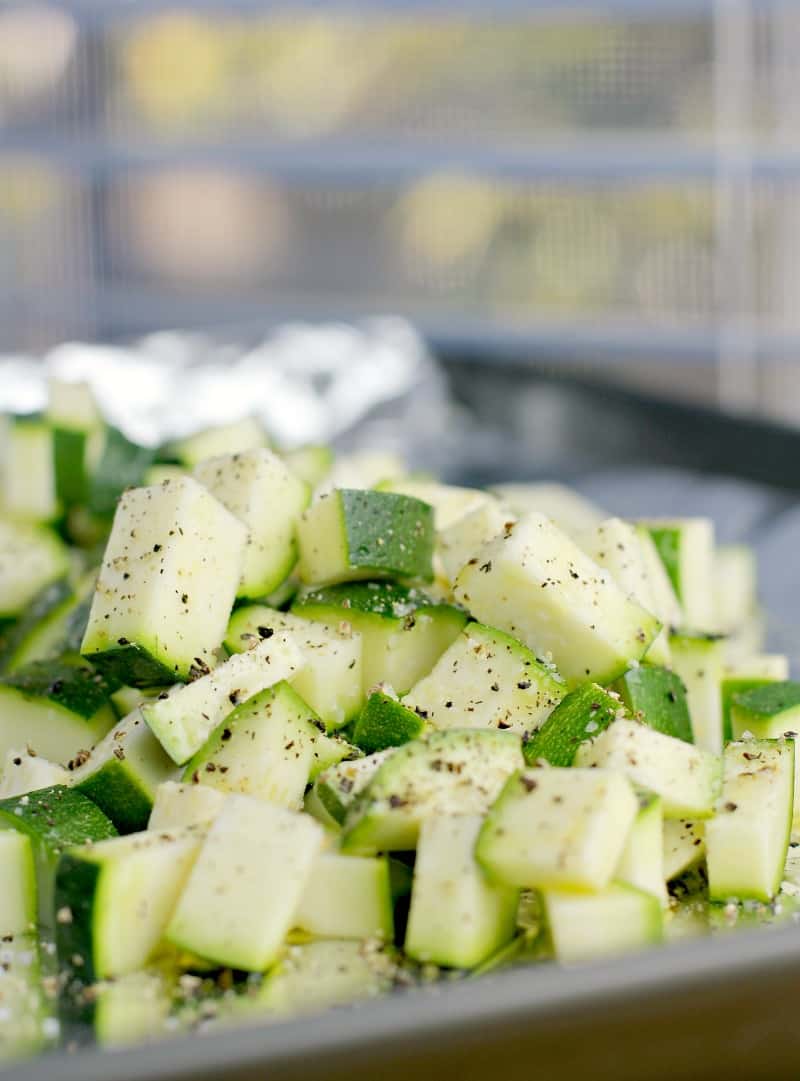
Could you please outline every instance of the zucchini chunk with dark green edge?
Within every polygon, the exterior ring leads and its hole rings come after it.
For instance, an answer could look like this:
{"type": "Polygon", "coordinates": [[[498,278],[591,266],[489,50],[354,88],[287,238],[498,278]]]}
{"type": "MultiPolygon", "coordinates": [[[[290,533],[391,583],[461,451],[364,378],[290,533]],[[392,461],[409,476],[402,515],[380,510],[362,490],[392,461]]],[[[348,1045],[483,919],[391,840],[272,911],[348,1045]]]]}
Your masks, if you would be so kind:
{"type": "Polygon", "coordinates": [[[294,474],[279,457],[265,447],[209,459],[197,465],[193,475],[248,528],[248,536],[241,579],[238,590],[239,597],[250,599],[262,598],[280,586],[289,575],[297,561],[296,529],[299,518],[309,503],[310,493],[307,485],[294,474]]]}
{"type": "Polygon", "coordinates": [[[475,859],[475,845],[483,823],[481,815],[457,815],[426,819],[421,825],[417,848],[410,908],[404,946],[406,954],[422,963],[430,963],[455,968],[472,968],[481,963],[510,941],[514,935],[520,890],[489,878],[475,859]]]}
{"type": "Polygon", "coordinates": [[[62,853],[73,846],[100,841],[117,835],[117,831],[109,818],[89,799],[81,793],[62,784],[0,801],[0,828],[15,830],[28,836],[31,842],[37,883],[39,924],[45,929],[52,930],[59,923],[68,920],[69,914],[54,909],[54,885],[56,864],[62,853]]]}
{"type": "Polygon", "coordinates": [[[299,616],[336,627],[348,626],[362,635],[363,690],[367,694],[380,683],[388,684],[398,694],[404,694],[424,675],[428,673],[441,655],[457,637],[467,621],[467,614],[459,607],[436,601],[421,590],[390,582],[355,582],[306,591],[295,599],[291,611],[299,616]]]}
{"type": "Polygon", "coordinates": [[[217,963],[250,971],[262,972],[279,960],[298,905],[324,843],[324,829],[311,818],[248,796],[230,795],[210,828],[167,928],[166,939],[174,945],[217,963]]]}
{"type": "Polygon", "coordinates": [[[524,742],[523,749],[526,761],[531,764],[544,760],[555,766],[567,767],[573,764],[579,746],[584,742],[594,738],[620,716],[625,715],[624,707],[619,697],[592,683],[586,683],[565,696],[531,738],[524,742]]]}
{"type": "Polygon", "coordinates": [[[565,534],[542,515],[534,512],[509,527],[498,537],[489,543],[462,568],[452,588],[455,596],[478,621],[511,634],[541,658],[553,661],[570,689],[587,680],[606,685],[644,656],[660,629],[660,622],[631,598],[565,534]]]}
{"type": "Polygon", "coordinates": [[[471,622],[438,660],[430,673],[422,678],[404,698],[404,704],[415,710],[435,728],[483,728],[514,729],[525,738],[534,732],[559,703],[566,692],[566,687],[552,664],[548,665],[513,637],[483,624],[471,622]]]}
{"type": "Polygon", "coordinates": [[[139,709],[114,725],[109,733],[91,751],[87,757],[81,755],[71,766],[73,770],[72,784],[96,803],[114,823],[120,833],[125,834],[146,829],[158,785],[175,777],[177,772],[175,764],[166,754],[146,723],[139,709]]]}
{"type": "Polygon", "coordinates": [[[83,750],[87,750],[106,734],[114,723],[116,715],[109,697],[117,685],[85,664],[49,660],[34,662],[0,679],[0,756],[14,748],[28,746],[37,753],[57,763],[65,764],[83,750]]]}
{"type": "Polygon", "coordinates": [[[732,898],[770,902],[780,890],[792,828],[795,760],[795,744],[793,740],[750,739],[728,744],[723,754],[723,785],[718,814],[705,824],[705,832],[710,900],[726,901],[732,898]]]}
{"type": "Polygon", "coordinates": [[[721,687],[726,646],[725,639],[714,635],[675,634],[670,637],[673,670],[680,678],[684,684],[695,744],[718,755],[723,747],[723,731],[721,687]]]}
{"type": "Polygon", "coordinates": [[[389,695],[381,691],[375,691],[368,699],[354,725],[352,735],[352,742],[368,755],[389,747],[399,746],[420,736],[425,728],[424,713],[407,707],[389,695]]]}
{"type": "Polygon", "coordinates": [[[519,771],[510,778],[489,811],[478,835],[475,852],[479,862],[495,881],[520,888],[594,890],[604,889],[611,882],[639,809],[638,801],[629,781],[618,772],[605,769],[548,768],[519,771]]]}
{"type": "Polygon", "coordinates": [[[363,858],[344,855],[334,852],[321,852],[313,865],[311,874],[295,913],[294,926],[316,937],[366,940],[377,938],[390,943],[394,937],[393,897],[389,863],[387,857],[363,858]]]}
{"type": "Polygon", "coordinates": [[[303,514],[298,525],[298,537],[300,549],[299,574],[302,581],[311,585],[325,586],[349,580],[388,577],[416,578],[430,581],[433,577],[432,559],[435,543],[434,511],[428,504],[409,496],[372,490],[338,489],[321,497],[303,514]]]}
{"type": "Polygon", "coordinates": [[[767,684],[734,695],[731,707],[731,719],[734,738],[743,738],[746,732],[758,739],[779,738],[787,734],[800,734],[800,682],[787,680],[767,684]]]}
{"type": "Polygon", "coordinates": [[[364,701],[361,636],[350,627],[328,626],[262,605],[248,605],[235,610],[229,624],[224,644],[230,653],[238,653],[252,648],[261,640],[283,631],[292,635],[306,662],[292,678],[292,685],[324,722],[329,730],[340,728],[354,718],[364,701]]]}
{"type": "Polygon", "coordinates": [[[123,975],[140,969],[147,964],[160,941],[200,849],[203,835],[194,830],[170,832],[146,832],[69,848],[59,859],[55,876],[56,943],[60,966],[83,983],[123,975]]]}
{"type": "Polygon", "coordinates": [[[593,893],[553,890],[542,890],[542,899],[548,933],[556,959],[565,963],[586,961],[596,958],[612,956],[660,943],[664,936],[664,917],[661,901],[650,893],[621,882],[614,882],[604,890],[593,893]]]}
{"type": "Polygon", "coordinates": [[[758,654],[724,665],[721,688],[723,723],[723,735],[726,743],[734,738],[731,715],[733,700],[735,696],[769,684],[788,680],[789,674],[788,657],[780,654],[758,654]]]}
{"type": "Polygon", "coordinates": [[[715,814],[721,786],[721,761],[719,756],[695,746],[656,731],[644,724],[620,717],[592,740],[580,744],[574,764],[580,767],[593,767],[618,771],[627,775],[633,784],[661,796],[664,816],[678,819],[710,818],[715,814]]]}
{"type": "Polygon", "coordinates": [[[47,416],[53,432],[53,460],[56,494],[64,508],[86,504],[88,498],[90,478],[97,443],[103,441],[104,423],[90,385],[85,382],[70,382],[51,377],[48,381],[48,397],[47,416]]]}
{"type": "Polygon", "coordinates": [[[681,679],[676,673],[660,667],[644,665],[630,669],[613,685],[632,717],[645,723],[651,728],[689,743],[694,741],[685,688],[681,679]]]}
{"type": "Polygon", "coordinates": [[[156,487],[131,489],[124,493],[118,503],[80,652],[105,671],[113,672],[123,683],[138,686],[158,686],[186,680],[216,664],[215,651],[222,642],[240,578],[246,539],[246,527],[193,479],[186,477],[156,487]]]}
{"type": "Polygon", "coordinates": [[[327,825],[327,817],[338,825],[342,824],[349,809],[368,785],[379,768],[396,749],[391,747],[353,760],[346,760],[330,766],[319,774],[310,793],[306,800],[306,810],[327,825]]]}
{"type": "Polygon", "coordinates": [[[435,732],[394,749],[347,812],[341,843],[342,851],[364,855],[390,851],[406,851],[415,848],[421,822],[429,817],[446,814],[480,814],[486,812],[511,774],[523,766],[520,738],[515,733],[486,729],[451,730],[435,732]]]}
{"type": "Polygon", "coordinates": [[[647,519],[641,523],[648,529],[683,610],[683,626],[694,633],[712,630],[715,622],[713,588],[714,544],[714,528],[710,518],[647,519]]]}
{"type": "Polygon", "coordinates": [[[197,753],[185,765],[182,781],[205,784],[225,792],[255,796],[294,809],[299,808],[306,787],[312,775],[318,737],[325,738],[320,730],[323,726],[300,696],[284,681],[248,699],[228,714],[197,753]]]}
{"type": "Polygon", "coordinates": [[[216,668],[187,685],[163,693],[140,707],[145,720],[161,744],[176,764],[182,765],[201,750],[216,728],[236,706],[267,688],[293,675],[302,664],[301,655],[291,635],[278,634],[259,641],[253,648],[244,653],[235,655],[216,668]]]}

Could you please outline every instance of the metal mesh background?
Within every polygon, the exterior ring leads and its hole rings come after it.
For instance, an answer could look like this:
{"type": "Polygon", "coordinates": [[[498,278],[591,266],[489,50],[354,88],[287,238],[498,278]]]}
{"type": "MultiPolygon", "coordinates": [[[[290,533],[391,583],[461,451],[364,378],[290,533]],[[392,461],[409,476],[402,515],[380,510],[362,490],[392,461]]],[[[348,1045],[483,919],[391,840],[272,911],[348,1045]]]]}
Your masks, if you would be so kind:
{"type": "Polygon", "coordinates": [[[186,0],[180,5],[148,0],[129,8],[96,0],[61,0],[48,4],[6,4],[0,12],[0,309],[4,348],[40,348],[66,336],[118,338],[163,326],[216,326],[391,311],[410,316],[440,341],[511,342],[549,360],[564,353],[586,365],[636,358],[660,385],[664,367],[688,362],[714,374],[700,381],[726,404],[770,409],[797,420],[787,400],[785,367],[800,343],[797,255],[800,232],[797,59],[800,55],[800,8],[790,0],[608,0],[604,3],[420,2],[281,6],[266,0],[186,0]]]}

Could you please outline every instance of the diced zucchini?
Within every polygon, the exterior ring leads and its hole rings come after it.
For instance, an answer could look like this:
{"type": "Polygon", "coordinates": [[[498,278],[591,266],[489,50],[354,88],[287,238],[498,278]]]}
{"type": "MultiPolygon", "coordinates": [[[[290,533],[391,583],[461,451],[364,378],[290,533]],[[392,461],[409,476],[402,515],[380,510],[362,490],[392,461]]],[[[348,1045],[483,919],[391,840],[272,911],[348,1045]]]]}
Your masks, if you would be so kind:
{"type": "Polygon", "coordinates": [[[113,685],[84,665],[53,661],[38,661],[0,679],[0,755],[22,745],[57,763],[66,764],[80,752],[91,747],[108,732],[117,718],[109,697],[113,685]]]}
{"type": "Polygon", "coordinates": [[[351,580],[398,576],[431,580],[433,576],[432,559],[435,541],[433,510],[428,504],[404,495],[355,489],[337,489],[317,500],[299,520],[298,539],[300,551],[299,574],[303,583],[323,586],[351,580]]]}
{"type": "Polygon", "coordinates": [[[276,961],[324,841],[324,830],[309,817],[245,796],[230,796],[211,827],[167,930],[167,937],[174,945],[221,964],[252,971],[263,971],[276,961]]]}
{"type": "Polygon", "coordinates": [[[642,523],[649,531],[674,588],[683,612],[683,627],[694,632],[708,632],[714,628],[713,568],[714,564],[714,529],[711,519],[698,517],[678,519],[652,519],[642,523]]]}
{"type": "Polygon", "coordinates": [[[188,469],[192,469],[206,459],[244,452],[249,450],[268,446],[269,442],[262,425],[254,417],[245,417],[234,422],[205,429],[188,436],[171,441],[161,451],[161,460],[169,462],[177,462],[188,469]]]}
{"type": "Polygon", "coordinates": [[[664,871],[663,854],[664,847],[662,803],[660,797],[645,791],[638,792],[639,808],[614,876],[618,882],[628,884],[653,895],[664,905],[667,900],[664,871]]]}
{"type": "MultiPolygon", "coordinates": [[[[723,731],[725,742],[734,738],[731,717],[732,700],[735,696],[770,683],[789,680],[789,665],[787,656],[778,654],[758,654],[724,665],[721,689],[723,720],[723,731]]],[[[737,738],[742,734],[737,732],[737,738]]]]}
{"type": "Polygon", "coordinates": [[[594,738],[618,717],[624,715],[624,708],[618,695],[605,690],[594,683],[586,683],[567,694],[538,730],[522,745],[527,763],[534,764],[541,760],[556,766],[565,767],[573,765],[578,748],[583,742],[594,738]]]}
{"type": "Polygon", "coordinates": [[[220,811],[226,800],[226,794],[210,786],[178,782],[169,780],[161,783],[157,788],[148,824],[150,830],[170,830],[181,829],[193,826],[209,826],[220,811]]]}
{"type": "Polygon", "coordinates": [[[361,793],[367,787],[378,770],[393,752],[395,748],[388,748],[361,758],[342,762],[327,769],[318,776],[313,789],[325,813],[335,822],[341,825],[344,821],[347,813],[361,793]]]}
{"type": "Polygon", "coordinates": [[[62,541],[52,532],[46,528],[4,520],[0,520],[0,618],[4,619],[16,617],[25,611],[43,589],[66,576],[69,569],[68,551],[62,541]]]}
{"type": "Polygon", "coordinates": [[[357,939],[380,938],[390,943],[394,938],[393,905],[388,862],[386,858],[361,858],[342,855],[335,852],[323,852],[313,864],[310,878],[302,895],[294,916],[294,926],[319,938],[357,939]]]}
{"type": "Polygon", "coordinates": [[[722,702],[721,689],[725,648],[723,640],[713,636],[693,636],[680,634],[671,636],[672,667],[685,686],[694,742],[699,747],[720,754],[723,746],[722,702]]]}
{"type": "Polygon", "coordinates": [[[3,471],[0,475],[3,481],[0,502],[7,516],[19,522],[44,523],[56,520],[61,509],[56,494],[52,428],[40,414],[12,415],[7,418],[2,447],[3,471]]]}
{"type": "Polygon", "coordinates": [[[766,683],[761,686],[734,695],[731,705],[732,732],[735,739],[743,738],[747,734],[758,739],[773,739],[800,733],[800,682],[787,680],[766,683]]]}
{"type": "MultiPolygon", "coordinates": [[[[635,525],[618,518],[611,518],[605,520],[581,539],[581,547],[598,565],[607,569],[618,586],[644,609],[650,612],[663,623],[661,616],[657,609],[656,599],[650,578],[650,565],[643,550],[640,534],[635,525]]],[[[652,643],[647,653],[647,663],[668,664],[670,657],[667,629],[663,627],[652,643]]]]}
{"type": "Polygon", "coordinates": [[[717,816],[705,824],[709,888],[711,900],[748,899],[771,901],[780,888],[792,827],[794,787],[795,745],[793,741],[758,739],[730,743],[724,753],[723,787],[717,816]]]}
{"type": "Polygon", "coordinates": [[[0,799],[6,799],[58,784],[70,784],[70,775],[65,768],[37,754],[27,747],[23,749],[11,749],[7,751],[3,761],[2,778],[0,782],[0,799]]]}
{"type": "Polygon", "coordinates": [[[598,767],[626,774],[634,784],[658,794],[662,799],[664,816],[668,818],[708,818],[714,814],[721,783],[721,764],[718,756],[654,730],[643,724],[628,719],[618,719],[595,739],[580,746],[574,764],[583,767],[598,767]]]}
{"type": "Polygon", "coordinates": [[[415,848],[420,826],[425,819],[445,814],[480,814],[485,812],[497,796],[510,774],[523,766],[519,737],[512,733],[478,729],[435,732],[393,750],[347,813],[341,843],[341,850],[364,855],[385,851],[401,851],[415,848]]]}
{"type": "Polygon", "coordinates": [[[126,489],[141,486],[144,482],[144,475],[154,459],[154,449],[136,444],[130,440],[120,431],[112,426],[107,426],[103,434],[100,452],[93,468],[89,485],[88,508],[92,513],[101,516],[113,516],[119,498],[126,489]]]}
{"type": "Polygon", "coordinates": [[[542,897],[549,931],[557,960],[568,963],[586,961],[605,956],[613,956],[661,942],[663,937],[663,911],[659,900],[651,894],[626,884],[614,883],[601,892],[588,894],[549,890],[543,891],[542,897]]]}
{"type": "Polygon", "coordinates": [[[550,655],[571,688],[587,679],[602,683],[610,682],[644,655],[661,627],[657,620],[624,594],[607,572],[596,565],[570,539],[543,516],[534,512],[484,547],[460,573],[453,589],[457,600],[467,606],[475,618],[515,636],[540,656],[550,655]]]}
{"type": "Polygon", "coordinates": [[[655,730],[690,743],[694,741],[687,699],[686,690],[681,679],[676,673],[661,667],[643,665],[634,667],[620,677],[614,685],[628,711],[634,719],[642,721],[655,730]]]}
{"type": "Polygon", "coordinates": [[[345,634],[349,628],[360,634],[362,639],[363,686],[365,695],[380,683],[389,684],[397,694],[404,694],[423,676],[427,674],[444,651],[451,645],[467,622],[467,614],[459,608],[436,601],[420,590],[389,582],[351,583],[303,593],[294,602],[292,611],[303,618],[339,627],[345,634]]]}
{"type": "Polygon", "coordinates": [[[90,386],[85,382],[69,382],[51,377],[48,381],[48,400],[47,415],[52,428],[54,472],[56,495],[63,507],[86,503],[88,495],[90,460],[90,442],[102,435],[103,421],[90,386]]]}
{"type": "Polygon", "coordinates": [[[415,863],[411,903],[405,939],[405,953],[417,961],[455,968],[473,968],[511,940],[514,935],[519,892],[516,888],[491,881],[475,859],[474,849],[483,821],[480,815],[450,815],[426,820],[421,826],[415,863]]]}
{"type": "Polygon", "coordinates": [[[757,573],[755,554],[747,545],[720,545],[715,548],[713,567],[713,581],[714,629],[723,634],[732,633],[745,623],[755,610],[757,603],[756,579],[757,573]]]}
{"type": "Polygon", "coordinates": [[[601,890],[609,884],[619,862],[638,811],[637,798],[625,777],[609,770],[548,768],[521,771],[511,778],[490,810],[476,845],[477,859],[495,880],[519,888],[601,890]]]}
{"type": "Polygon", "coordinates": [[[355,723],[352,735],[352,742],[368,755],[387,748],[401,745],[419,737],[426,728],[423,712],[409,708],[383,691],[376,691],[368,698],[355,723]]]}
{"type": "Polygon", "coordinates": [[[109,733],[91,751],[85,761],[75,767],[72,774],[72,784],[97,804],[108,816],[122,835],[146,829],[158,785],[175,776],[176,768],[174,763],[166,754],[146,723],[140,710],[136,710],[115,724],[109,733]]]}
{"type": "Polygon", "coordinates": [[[67,915],[54,910],[54,881],[56,865],[62,852],[73,846],[99,841],[116,836],[116,830],[112,823],[95,804],[81,793],[61,784],[27,794],[0,801],[0,830],[14,830],[28,837],[31,845],[36,875],[38,906],[38,921],[41,927],[51,931],[60,918],[67,919],[67,915]]]}
{"type": "Polygon", "coordinates": [[[537,729],[563,698],[566,688],[557,672],[514,638],[494,628],[470,622],[455,641],[439,659],[431,672],[413,687],[404,700],[405,706],[415,710],[436,728],[487,728],[512,729],[527,738],[537,729]]]}
{"type": "Polygon", "coordinates": [[[290,947],[286,955],[265,979],[257,1000],[257,1007],[279,1015],[294,1016],[299,1014],[319,1012],[329,1008],[375,997],[390,989],[396,968],[388,956],[373,944],[349,940],[324,940],[290,947]]]}
{"type": "Polygon", "coordinates": [[[662,624],[663,630],[669,633],[683,625],[683,612],[668,572],[660,556],[649,529],[643,525],[636,523],[635,527],[640,544],[640,548],[646,567],[653,599],[653,612],[662,624]]]}
{"type": "MultiPolygon", "coordinates": [[[[797,739],[800,734],[800,682],[785,680],[768,683],[734,695],[731,704],[731,730],[734,739],[771,739],[786,738],[792,740],[797,746],[797,739]]],[[[795,815],[800,822],[800,767],[795,772],[795,815]]]]}
{"type": "Polygon", "coordinates": [[[516,516],[496,500],[487,499],[486,501],[455,520],[447,528],[439,530],[437,550],[445,576],[450,583],[454,582],[462,567],[487,543],[503,532],[508,524],[516,521],[516,516]]]}
{"type": "Polygon", "coordinates": [[[290,574],[297,560],[298,551],[295,536],[297,524],[310,499],[309,487],[295,475],[279,457],[266,448],[252,450],[206,460],[195,468],[194,475],[220,502],[246,526],[248,534],[238,595],[245,598],[261,598],[278,587],[290,574]]]}
{"type": "Polygon", "coordinates": [[[220,723],[237,705],[267,688],[293,675],[304,662],[291,634],[278,634],[259,642],[253,649],[232,657],[218,667],[169,695],[164,695],[141,706],[142,715],[165,750],[177,764],[182,765],[200,750],[220,723]]]}
{"type": "Polygon", "coordinates": [[[0,936],[5,937],[35,930],[37,915],[37,897],[36,878],[31,838],[24,833],[3,828],[0,832],[0,866],[2,870],[2,889],[0,893],[0,936]]]}
{"type": "Polygon", "coordinates": [[[362,641],[360,634],[349,627],[327,626],[261,605],[239,607],[232,615],[225,640],[226,647],[232,654],[248,649],[260,640],[276,632],[287,632],[292,636],[305,662],[291,680],[296,690],[325,723],[328,729],[336,729],[350,721],[358,712],[363,701],[362,641]]]}
{"type": "Polygon", "coordinates": [[[329,474],[334,462],[334,454],[330,447],[323,445],[314,445],[310,444],[282,452],[281,456],[293,473],[309,487],[312,491],[320,486],[329,474]]]}
{"type": "Polygon", "coordinates": [[[569,487],[555,483],[511,483],[494,486],[491,491],[517,515],[524,516],[534,511],[546,516],[561,530],[574,539],[579,538],[599,525],[607,515],[593,503],[569,487]]]}
{"type": "Polygon", "coordinates": [[[676,819],[665,819],[663,823],[663,868],[665,881],[671,881],[696,864],[705,856],[705,825],[703,821],[698,822],[676,819]]]}
{"type": "Polygon", "coordinates": [[[312,771],[317,737],[321,734],[309,707],[286,682],[281,682],[248,699],[227,715],[201,748],[186,764],[182,779],[186,783],[204,784],[227,793],[236,793],[257,797],[298,810],[312,771]]]}
{"type": "Polygon", "coordinates": [[[200,850],[202,839],[195,833],[145,832],[70,849],[61,856],[57,867],[55,888],[56,922],[56,942],[60,964],[86,982],[130,973],[142,968],[152,957],[160,942],[200,850]]]}
{"type": "Polygon", "coordinates": [[[126,491],[118,503],[81,650],[97,664],[117,674],[121,682],[138,686],[159,685],[189,678],[193,671],[215,664],[215,651],[222,642],[239,581],[246,538],[246,528],[199,484],[189,477],[154,488],[139,488],[126,491]]]}

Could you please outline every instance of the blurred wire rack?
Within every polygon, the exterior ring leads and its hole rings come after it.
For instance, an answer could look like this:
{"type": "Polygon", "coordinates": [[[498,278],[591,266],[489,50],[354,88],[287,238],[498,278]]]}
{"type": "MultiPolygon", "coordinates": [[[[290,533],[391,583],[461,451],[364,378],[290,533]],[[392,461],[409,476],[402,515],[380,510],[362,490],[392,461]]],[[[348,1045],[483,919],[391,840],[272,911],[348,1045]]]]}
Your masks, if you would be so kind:
{"type": "Polygon", "coordinates": [[[36,349],[65,337],[118,338],[165,326],[263,326],[291,317],[348,317],[390,311],[411,317],[442,349],[510,353],[540,361],[642,370],[645,381],[800,420],[794,385],[800,348],[800,95],[796,74],[800,45],[800,7],[795,0],[496,0],[387,0],[281,3],[264,0],[49,1],[5,4],[0,12],[0,315],[5,349],[36,349]]]}

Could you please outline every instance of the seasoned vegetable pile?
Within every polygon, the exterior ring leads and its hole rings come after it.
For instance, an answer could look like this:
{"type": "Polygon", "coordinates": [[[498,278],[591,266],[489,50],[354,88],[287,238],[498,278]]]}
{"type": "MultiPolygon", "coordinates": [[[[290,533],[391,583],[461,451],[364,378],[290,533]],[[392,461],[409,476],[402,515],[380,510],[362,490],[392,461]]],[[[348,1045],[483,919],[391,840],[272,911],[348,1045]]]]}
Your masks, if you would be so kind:
{"type": "Polygon", "coordinates": [[[795,806],[795,735],[800,724],[800,684],[790,682],[786,657],[763,653],[752,553],[716,544],[707,518],[631,521],[612,517],[555,485],[506,485],[489,492],[440,484],[379,453],[338,459],[324,446],[279,453],[253,420],[208,431],[154,450],[136,446],[103,421],[88,386],[53,382],[46,414],[4,417],[0,431],[0,861],[4,887],[0,894],[0,1052],[7,1057],[93,1038],[107,1046],[353,1002],[389,990],[531,961],[585,961],[686,935],[793,917],[799,876],[789,849],[795,806]]]}

